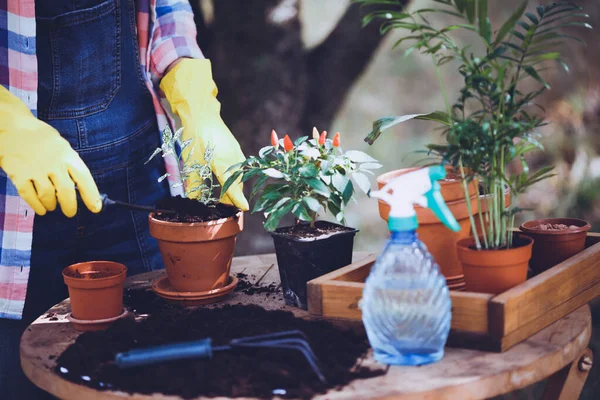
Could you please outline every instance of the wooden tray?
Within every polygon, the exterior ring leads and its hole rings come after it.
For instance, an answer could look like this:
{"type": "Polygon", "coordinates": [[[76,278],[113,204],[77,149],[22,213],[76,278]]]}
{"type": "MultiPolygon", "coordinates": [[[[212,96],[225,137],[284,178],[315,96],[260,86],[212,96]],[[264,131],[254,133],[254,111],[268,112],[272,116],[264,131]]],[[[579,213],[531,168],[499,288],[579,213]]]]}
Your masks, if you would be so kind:
{"type": "MultiPolygon", "coordinates": [[[[513,288],[499,295],[451,291],[452,309],[451,333],[448,342],[450,346],[499,352],[503,352],[572,312],[600,295],[600,233],[588,233],[585,250],[567,260],[513,288]]],[[[308,282],[308,311],[312,314],[333,318],[360,320],[362,315],[357,303],[361,299],[365,280],[377,255],[370,255],[362,260],[308,282]]]]}

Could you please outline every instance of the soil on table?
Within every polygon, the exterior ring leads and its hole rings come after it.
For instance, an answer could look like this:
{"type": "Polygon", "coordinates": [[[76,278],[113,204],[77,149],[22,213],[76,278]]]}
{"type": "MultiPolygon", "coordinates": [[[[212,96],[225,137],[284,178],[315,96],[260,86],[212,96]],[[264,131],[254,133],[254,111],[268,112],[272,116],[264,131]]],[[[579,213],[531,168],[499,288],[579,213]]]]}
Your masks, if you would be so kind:
{"type": "Polygon", "coordinates": [[[236,292],[242,292],[247,295],[264,294],[267,296],[274,294],[280,293],[282,292],[278,284],[273,283],[266,285],[257,284],[253,283],[247,279],[249,275],[242,273],[237,273],[236,276],[238,279],[238,284],[234,290],[236,292]]]}
{"type": "Polygon", "coordinates": [[[579,227],[575,225],[568,226],[564,224],[553,224],[550,223],[546,224],[541,224],[534,228],[544,231],[559,231],[573,229],[578,229],[579,227]]]}
{"type": "Polygon", "coordinates": [[[356,365],[370,347],[366,337],[353,331],[342,329],[323,321],[301,319],[286,311],[269,311],[257,306],[238,306],[189,309],[173,307],[160,307],[146,319],[136,323],[133,319],[119,320],[106,331],[83,333],[57,360],[56,373],[71,381],[100,390],[119,390],[131,393],[164,393],[189,398],[200,396],[254,397],[271,398],[275,395],[291,398],[310,398],[331,388],[339,388],[358,378],[367,378],[383,374],[385,369],[373,370],[356,365]],[[122,370],[112,362],[116,353],[133,349],[211,337],[215,346],[223,345],[235,338],[291,330],[299,330],[305,333],[320,362],[321,369],[327,380],[327,384],[321,384],[299,351],[287,349],[251,349],[214,352],[212,360],[183,360],[122,370]]]}
{"type": "Polygon", "coordinates": [[[183,222],[187,223],[198,222],[205,222],[235,216],[239,211],[239,209],[231,205],[220,203],[214,203],[206,205],[198,201],[178,196],[165,199],[157,204],[158,209],[177,211],[174,213],[157,213],[155,216],[156,219],[169,222],[183,222]]]}
{"type": "Polygon", "coordinates": [[[285,235],[294,238],[303,239],[324,237],[331,236],[338,233],[351,232],[355,230],[355,229],[323,221],[316,221],[314,229],[308,223],[299,223],[292,226],[280,228],[275,231],[276,233],[285,235]]]}
{"type": "Polygon", "coordinates": [[[85,271],[81,272],[77,269],[74,271],[68,270],[64,273],[70,277],[80,279],[96,279],[105,278],[118,275],[122,272],[116,271],[85,271]]]}

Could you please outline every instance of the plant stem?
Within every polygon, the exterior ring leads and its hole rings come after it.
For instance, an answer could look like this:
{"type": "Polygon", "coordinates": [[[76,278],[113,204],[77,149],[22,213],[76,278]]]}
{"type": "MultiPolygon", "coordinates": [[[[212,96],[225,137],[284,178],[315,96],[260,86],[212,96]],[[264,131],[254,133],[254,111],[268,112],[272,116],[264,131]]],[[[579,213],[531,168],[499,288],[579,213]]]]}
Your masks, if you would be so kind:
{"type": "Polygon", "coordinates": [[[462,164],[462,160],[459,161],[460,173],[461,171],[462,184],[465,196],[470,223],[473,232],[476,248],[481,251],[481,244],[479,238],[479,234],[478,234],[473,215],[473,211],[471,205],[471,200],[469,194],[468,186],[466,182],[463,165],[462,164]]]}
{"type": "Polygon", "coordinates": [[[484,247],[487,248],[489,247],[485,227],[483,220],[482,210],[481,203],[481,197],[478,190],[477,197],[478,209],[478,213],[479,219],[482,235],[484,242],[484,247]]]}

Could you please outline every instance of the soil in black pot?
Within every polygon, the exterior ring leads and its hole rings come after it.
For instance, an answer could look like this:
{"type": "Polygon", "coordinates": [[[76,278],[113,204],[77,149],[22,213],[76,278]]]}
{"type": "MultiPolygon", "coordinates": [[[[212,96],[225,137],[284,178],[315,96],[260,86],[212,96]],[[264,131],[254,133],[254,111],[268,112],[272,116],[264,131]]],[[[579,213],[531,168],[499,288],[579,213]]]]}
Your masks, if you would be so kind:
{"type": "Polygon", "coordinates": [[[101,390],[119,390],[131,393],[160,393],[177,395],[187,398],[202,396],[252,397],[271,398],[276,394],[292,398],[309,398],[330,388],[342,386],[355,379],[382,375],[385,369],[373,370],[356,366],[358,360],[365,354],[369,347],[366,337],[353,331],[347,331],[326,322],[296,318],[292,313],[283,311],[269,311],[256,306],[225,306],[221,308],[180,309],[160,308],[143,321],[138,322],[128,319],[118,321],[105,331],[83,333],[57,360],[56,373],[71,381],[101,390]],[[121,370],[111,362],[116,353],[132,349],[213,337],[213,345],[224,345],[234,338],[296,329],[304,332],[321,363],[321,369],[327,379],[327,385],[320,382],[299,352],[285,349],[256,349],[240,351],[215,352],[212,360],[185,360],[121,370]]]}
{"type": "Polygon", "coordinates": [[[170,210],[175,210],[175,214],[157,213],[155,218],[163,221],[174,222],[184,222],[188,223],[195,222],[204,222],[231,217],[237,214],[240,210],[233,206],[221,203],[214,203],[206,205],[196,200],[175,196],[163,200],[157,204],[157,209],[170,210]]]}
{"type": "Polygon", "coordinates": [[[275,231],[279,234],[283,234],[292,238],[305,239],[326,237],[338,233],[355,231],[354,229],[343,226],[322,221],[317,221],[314,228],[305,223],[296,224],[292,226],[280,228],[275,231]]]}

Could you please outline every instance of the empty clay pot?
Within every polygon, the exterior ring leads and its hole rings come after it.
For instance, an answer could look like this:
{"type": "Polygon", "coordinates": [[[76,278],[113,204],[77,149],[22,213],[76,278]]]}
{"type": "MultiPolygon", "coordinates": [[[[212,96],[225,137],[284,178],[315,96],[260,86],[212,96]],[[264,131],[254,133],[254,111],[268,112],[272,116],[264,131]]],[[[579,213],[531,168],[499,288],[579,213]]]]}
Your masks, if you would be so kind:
{"type": "Polygon", "coordinates": [[[538,274],[584,250],[587,233],[591,227],[587,221],[579,219],[569,218],[551,218],[547,219],[539,219],[526,222],[520,226],[520,230],[534,239],[533,253],[530,265],[534,273],[538,274]],[[563,224],[567,226],[573,226],[577,228],[562,230],[543,230],[538,227],[543,224],[563,224]]]}
{"type": "MultiPolygon", "coordinates": [[[[467,204],[464,198],[464,192],[461,181],[454,178],[449,174],[449,178],[439,181],[441,187],[440,191],[448,207],[461,227],[460,232],[454,232],[448,229],[435,215],[430,209],[414,205],[419,225],[417,233],[438,264],[443,275],[448,278],[461,277],[463,273],[461,264],[456,254],[456,242],[461,239],[469,237],[471,230],[467,204]]],[[[379,189],[398,176],[417,170],[419,168],[410,168],[388,172],[378,177],[377,181],[379,189]]],[[[474,181],[469,184],[469,193],[471,197],[471,206],[474,213],[478,211],[477,197],[478,193],[478,184],[474,181]]],[[[379,199],[379,210],[381,218],[387,221],[391,206],[379,199]]],[[[452,171],[448,167],[446,171],[452,171]]]]}
{"type": "Polygon", "coordinates": [[[223,287],[228,284],[232,259],[237,236],[243,229],[243,213],[239,212],[235,216],[207,222],[181,223],[162,221],[155,218],[153,212],[149,216],[149,227],[150,235],[157,239],[171,287],[180,292],[202,292],[223,287]]]}
{"type": "Polygon", "coordinates": [[[533,239],[525,235],[517,234],[514,239],[514,247],[509,249],[489,250],[476,250],[473,236],[457,242],[458,257],[462,264],[466,283],[467,291],[485,293],[499,294],[527,280],[528,265],[532,252],[533,239]]]}
{"type": "Polygon", "coordinates": [[[117,317],[123,313],[123,284],[126,278],[127,269],[123,264],[106,261],[92,261],[71,265],[62,271],[64,282],[68,287],[72,312],[72,316],[79,320],[103,320],[117,317]]]}

